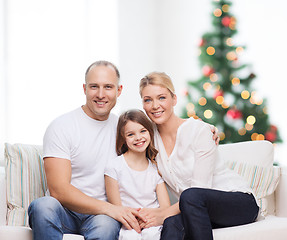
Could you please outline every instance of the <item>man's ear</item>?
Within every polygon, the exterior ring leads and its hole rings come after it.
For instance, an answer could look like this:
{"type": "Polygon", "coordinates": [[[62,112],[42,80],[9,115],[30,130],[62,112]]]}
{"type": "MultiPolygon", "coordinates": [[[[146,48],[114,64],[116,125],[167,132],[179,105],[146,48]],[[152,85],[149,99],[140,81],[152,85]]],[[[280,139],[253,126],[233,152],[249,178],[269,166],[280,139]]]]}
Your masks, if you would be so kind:
{"type": "Polygon", "coordinates": [[[86,96],[86,84],[84,82],[83,87],[84,93],[86,96]]]}
{"type": "Polygon", "coordinates": [[[122,85],[119,85],[117,91],[117,97],[119,97],[121,95],[123,87],[122,85]]]}

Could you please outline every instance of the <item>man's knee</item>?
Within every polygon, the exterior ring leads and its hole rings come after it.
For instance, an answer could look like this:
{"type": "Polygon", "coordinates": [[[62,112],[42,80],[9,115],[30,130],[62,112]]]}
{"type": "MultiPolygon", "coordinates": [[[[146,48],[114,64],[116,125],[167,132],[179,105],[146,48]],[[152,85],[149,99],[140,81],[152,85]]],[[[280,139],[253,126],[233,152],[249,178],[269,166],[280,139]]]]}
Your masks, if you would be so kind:
{"type": "Polygon", "coordinates": [[[90,221],[87,221],[83,229],[82,230],[84,237],[88,239],[94,239],[93,236],[97,239],[107,240],[114,239],[118,239],[119,232],[121,225],[119,222],[112,218],[106,215],[94,215],[90,221]]]}
{"type": "Polygon", "coordinates": [[[33,222],[32,219],[35,219],[37,222],[42,220],[52,218],[56,216],[59,208],[63,208],[59,201],[56,199],[52,197],[48,196],[40,198],[33,200],[28,208],[29,222],[31,226],[33,222]]]}

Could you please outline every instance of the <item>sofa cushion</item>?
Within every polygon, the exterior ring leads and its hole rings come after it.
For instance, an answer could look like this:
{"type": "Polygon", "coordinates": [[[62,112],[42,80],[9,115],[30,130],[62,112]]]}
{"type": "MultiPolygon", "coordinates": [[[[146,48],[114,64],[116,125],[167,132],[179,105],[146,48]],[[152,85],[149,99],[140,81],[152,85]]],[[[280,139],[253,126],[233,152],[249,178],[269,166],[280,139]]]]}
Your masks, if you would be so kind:
{"type": "Polygon", "coordinates": [[[13,144],[5,143],[6,178],[7,200],[8,207],[7,220],[7,225],[24,226],[28,226],[28,217],[27,210],[30,203],[35,199],[44,196],[47,188],[45,175],[43,167],[42,152],[42,146],[37,145],[17,144],[13,144]]]}
{"type": "Polygon", "coordinates": [[[280,177],[280,168],[273,167],[273,163],[274,151],[273,146],[270,142],[266,141],[249,141],[245,142],[221,145],[219,149],[220,158],[222,158],[228,167],[236,172],[244,178],[252,189],[258,200],[261,208],[261,212],[264,216],[267,214],[268,202],[266,197],[274,193],[279,181],[280,177]]]}
{"type": "Polygon", "coordinates": [[[251,187],[259,202],[262,214],[265,215],[267,214],[267,202],[265,198],[270,195],[274,192],[279,182],[280,176],[280,168],[276,167],[263,167],[256,165],[246,163],[231,161],[227,162],[227,166],[231,169],[238,173],[244,180],[248,182],[249,186],[251,187]]]}

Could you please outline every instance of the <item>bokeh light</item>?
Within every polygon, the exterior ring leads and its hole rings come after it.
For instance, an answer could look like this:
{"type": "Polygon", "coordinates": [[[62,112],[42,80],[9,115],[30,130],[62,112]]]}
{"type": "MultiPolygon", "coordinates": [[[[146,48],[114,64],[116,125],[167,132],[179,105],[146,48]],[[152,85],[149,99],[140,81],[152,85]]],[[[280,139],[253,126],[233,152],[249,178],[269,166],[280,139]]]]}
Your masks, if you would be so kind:
{"type": "Polygon", "coordinates": [[[222,13],[221,9],[218,8],[214,10],[214,14],[216,17],[220,17],[222,14],[222,13]]]}
{"type": "Polygon", "coordinates": [[[240,84],[240,79],[235,77],[235,78],[232,79],[232,83],[235,87],[236,86],[240,84]]]}
{"type": "Polygon", "coordinates": [[[256,118],[252,115],[251,115],[247,117],[246,122],[250,125],[251,125],[255,124],[256,120],[256,118]]]}
{"type": "Polygon", "coordinates": [[[204,111],[204,117],[208,119],[212,118],[213,114],[214,113],[210,110],[208,109],[204,111]]]}
{"type": "Polygon", "coordinates": [[[203,84],[203,89],[206,90],[210,89],[211,88],[211,84],[208,82],[207,82],[203,84]]]}
{"type": "Polygon", "coordinates": [[[224,4],[222,7],[222,11],[224,12],[228,12],[229,10],[229,5],[228,4],[224,4]]]}
{"type": "Polygon", "coordinates": [[[216,73],[212,73],[209,77],[211,78],[209,79],[213,82],[216,82],[218,79],[218,75],[216,73]]]}
{"type": "Polygon", "coordinates": [[[211,46],[209,46],[206,50],[207,54],[210,55],[214,55],[215,53],[215,48],[211,46]]]}
{"type": "Polygon", "coordinates": [[[250,95],[249,91],[245,90],[244,89],[241,93],[241,97],[244,99],[248,99],[250,96],[250,95]]]}
{"type": "Polygon", "coordinates": [[[199,104],[199,105],[203,106],[206,105],[207,101],[206,98],[202,97],[201,97],[198,102],[199,104]]]}

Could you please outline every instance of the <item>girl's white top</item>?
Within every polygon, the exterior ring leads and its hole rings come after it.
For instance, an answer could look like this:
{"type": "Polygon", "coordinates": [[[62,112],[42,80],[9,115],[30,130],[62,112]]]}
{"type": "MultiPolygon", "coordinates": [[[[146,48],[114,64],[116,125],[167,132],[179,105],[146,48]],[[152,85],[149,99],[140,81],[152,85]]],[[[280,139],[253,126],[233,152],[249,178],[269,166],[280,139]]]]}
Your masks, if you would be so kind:
{"type": "Polygon", "coordinates": [[[156,193],[156,188],[158,184],[163,183],[163,180],[158,173],[156,166],[149,161],[148,167],[143,171],[137,171],[130,168],[125,160],[124,156],[122,154],[108,162],[104,174],[114,179],[118,182],[120,195],[123,206],[126,206],[136,208],[158,208],[159,206],[156,193]]]}
{"type": "Polygon", "coordinates": [[[218,157],[217,147],[212,137],[212,133],[208,124],[207,124],[202,121],[189,118],[178,128],[176,140],[174,148],[170,156],[167,155],[162,139],[157,129],[155,131],[155,145],[159,152],[156,158],[159,170],[163,178],[178,199],[180,195],[185,189],[192,187],[208,188],[226,191],[238,191],[252,193],[251,189],[245,181],[236,173],[226,167],[223,162],[218,157]]]}

